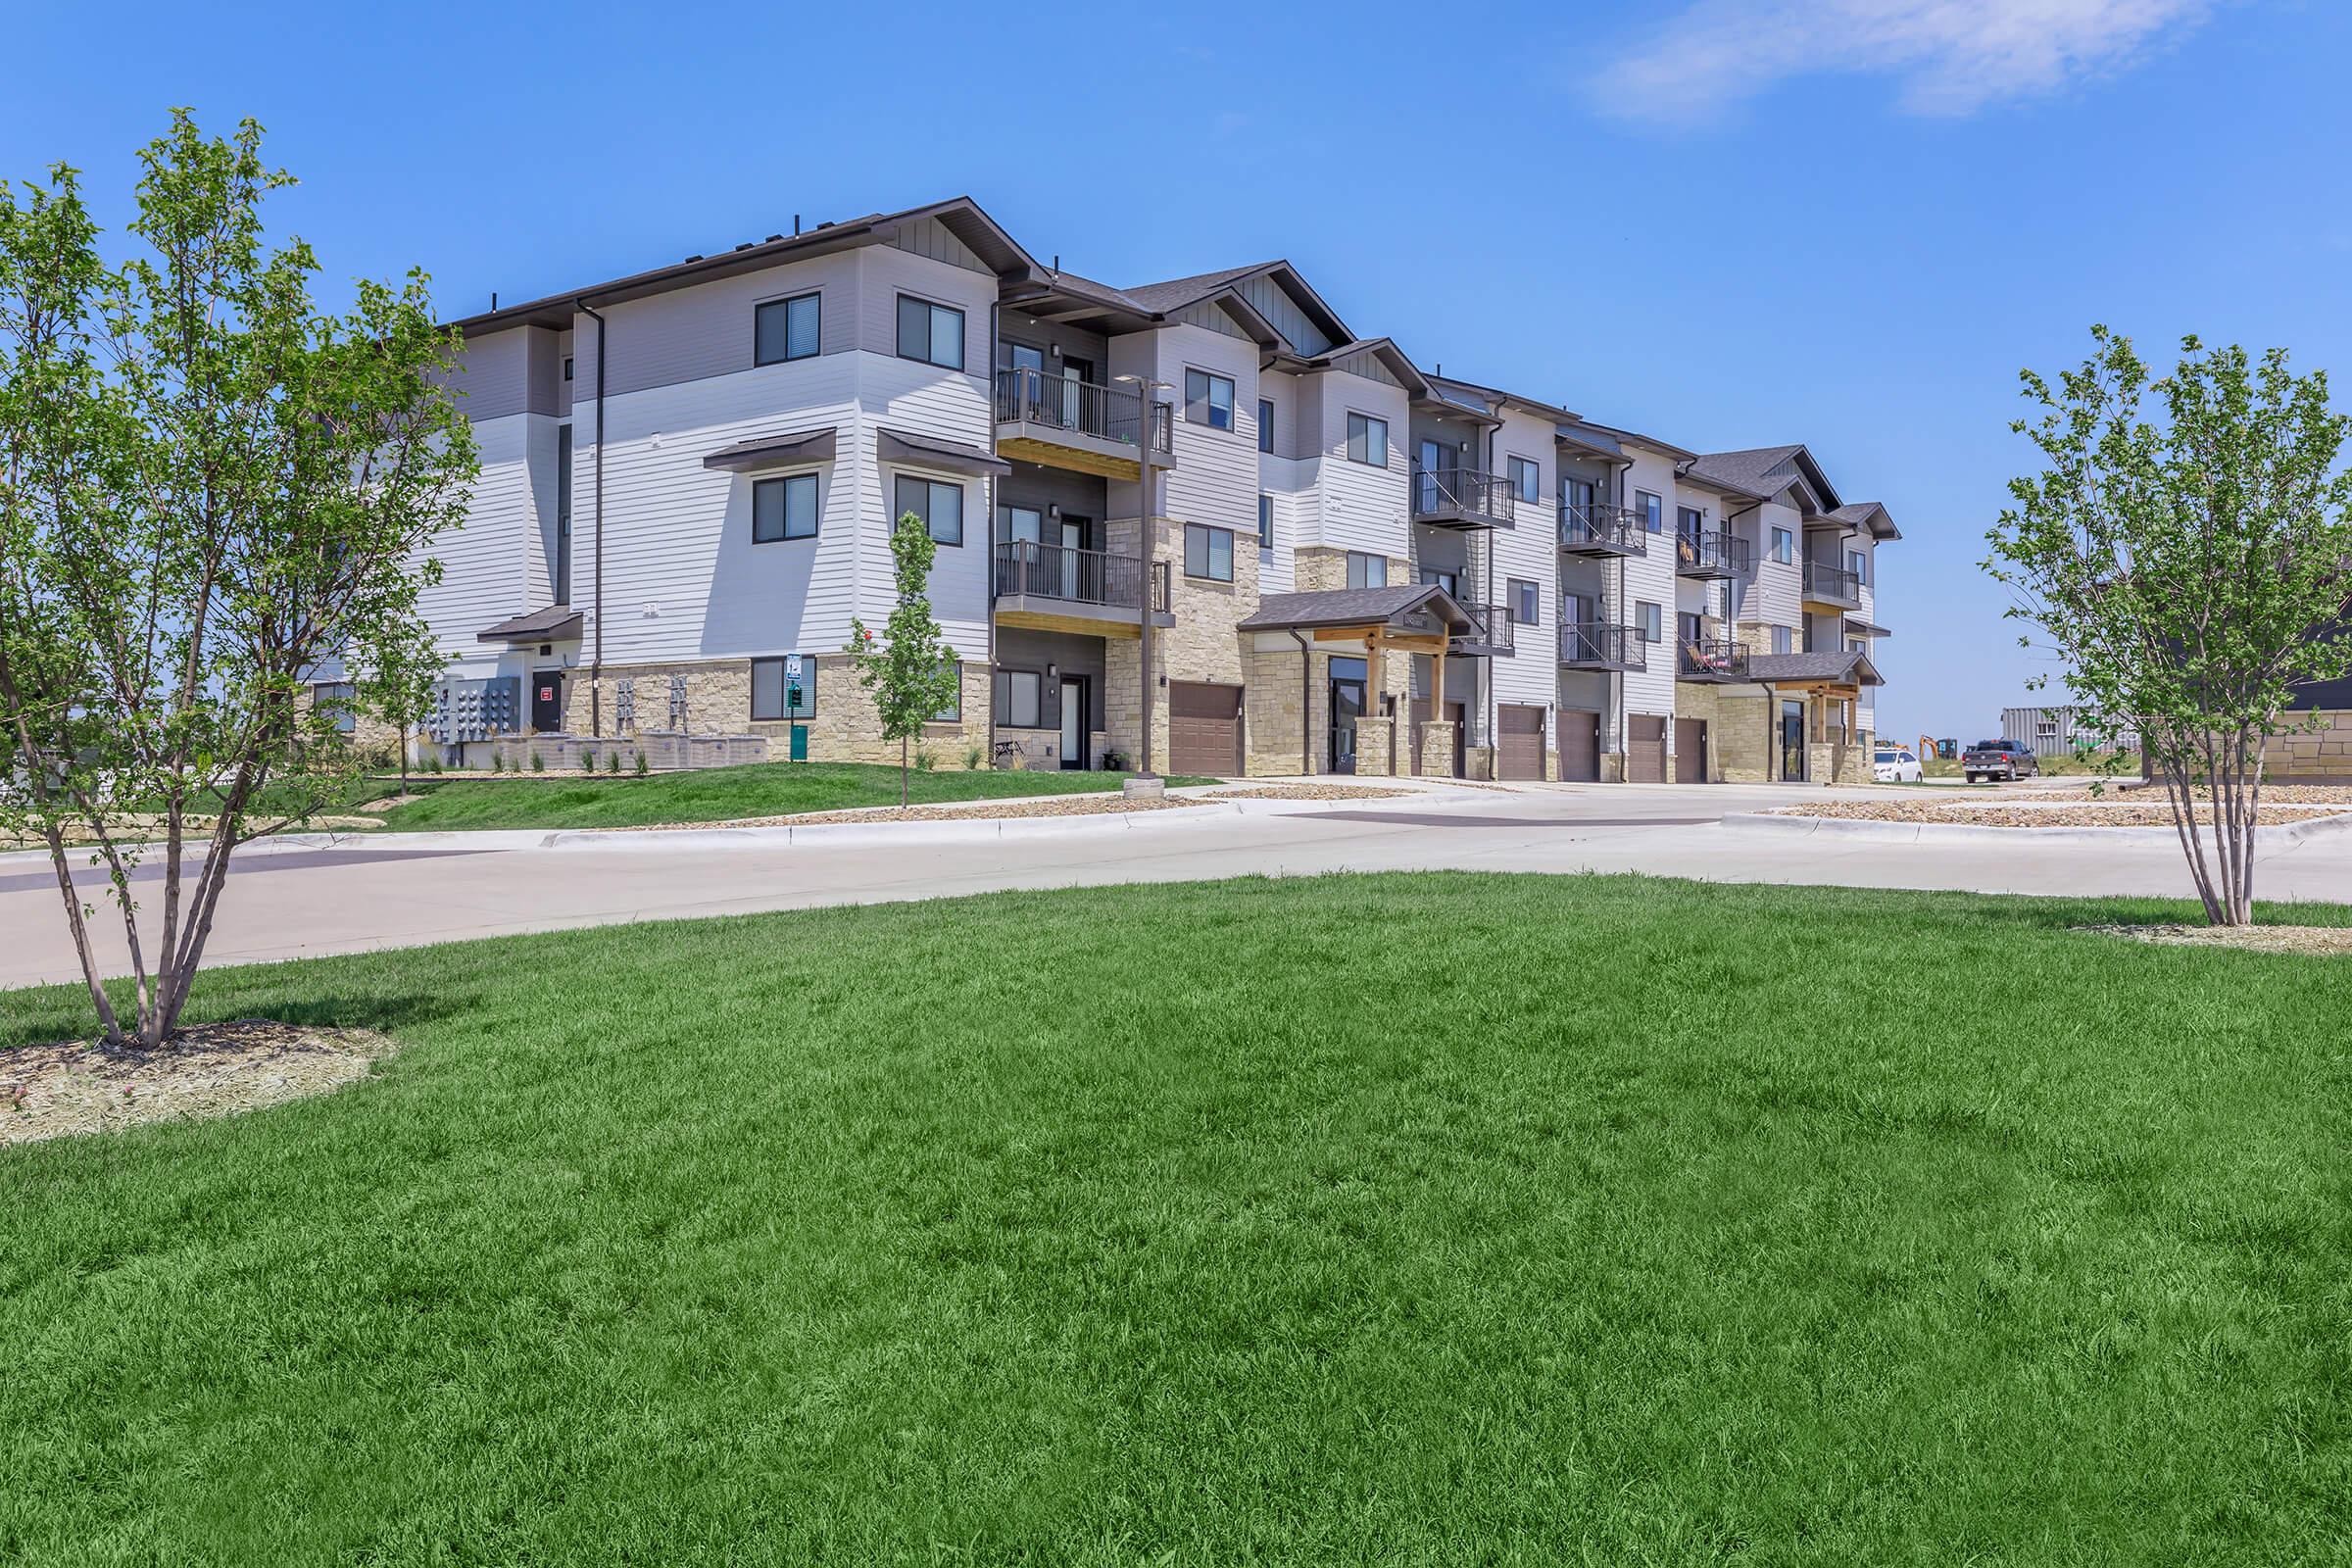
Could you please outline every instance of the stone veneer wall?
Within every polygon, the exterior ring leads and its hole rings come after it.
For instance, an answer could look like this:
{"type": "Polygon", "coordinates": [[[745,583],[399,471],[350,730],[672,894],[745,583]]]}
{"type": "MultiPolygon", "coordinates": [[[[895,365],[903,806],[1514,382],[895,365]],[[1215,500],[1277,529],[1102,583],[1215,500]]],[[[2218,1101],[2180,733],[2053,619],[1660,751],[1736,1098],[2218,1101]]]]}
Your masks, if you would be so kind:
{"type": "MultiPolygon", "coordinates": [[[[1184,524],[1164,518],[1153,525],[1157,540],[1152,556],[1169,567],[1172,626],[1152,628],[1152,757],[1154,770],[1168,770],[1168,681],[1246,687],[1250,677],[1239,623],[1256,611],[1259,601],[1257,553],[1253,535],[1235,534],[1234,578],[1230,583],[1188,577],[1184,572],[1184,524]]],[[[1141,643],[1139,639],[1105,639],[1105,732],[1112,748],[1137,760],[1144,723],[1138,703],[1141,643]]],[[[1141,526],[1134,518],[1110,522],[1106,547],[1114,554],[1140,554],[1141,526]]],[[[1247,696],[1242,716],[1245,765],[1255,748],[1247,696]]]]}
{"type": "Polygon", "coordinates": [[[2308,733],[2291,733],[2272,737],[2265,753],[2265,770],[2268,777],[2284,782],[2338,781],[2352,780],[2352,710],[2322,710],[2287,714],[2290,721],[2316,718],[2327,727],[2308,733]]]}
{"type": "MultiPolygon", "coordinates": [[[[577,669],[566,682],[564,718],[565,733],[587,737],[592,731],[592,692],[601,689],[601,723],[607,738],[670,729],[669,678],[682,674],[687,680],[686,731],[691,734],[753,734],[768,738],[774,760],[789,757],[789,734],[795,722],[808,724],[809,760],[898,764],[899,744],[881,739],[875,707],[846,655],[814,655],[815,710],[806,720],[751,720],[751,662],[748,659],[687,663],[607,665],[599,682],[577,669]],[[617,720],[616,687],[623,678],[635,680],[635,725],[625,731],[617,720]]],[[[983,767],[989,765],[989,720],[993,696],[991,665],[967,659],[961,665],[962,707],[959,721],[927,726],[917,746],[930,754],[941,768],[962,768],[969,749],[979,748],[983,767]]]]}

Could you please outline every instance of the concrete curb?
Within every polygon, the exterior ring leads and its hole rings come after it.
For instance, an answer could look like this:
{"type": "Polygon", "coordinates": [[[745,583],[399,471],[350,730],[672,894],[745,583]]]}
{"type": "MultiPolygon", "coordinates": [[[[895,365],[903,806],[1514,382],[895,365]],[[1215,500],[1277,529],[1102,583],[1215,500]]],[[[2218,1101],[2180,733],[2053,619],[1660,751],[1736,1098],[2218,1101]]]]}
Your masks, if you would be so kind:
{"type": "MultiPolygon", "coordinates": [[[[1906,823],[1752,812],[1726,814],[1722,824],[1730,829],[1804,837],[1812,836],[1852,837],[1886,843],[1945,843],[1983,846],[2003,841],[2038,845],[2058,843],[2159,843],[2177,847],[2180,838],[2174,827],[2134,826],[2101,827],[2069,826],[2019,828],[1947,823],[1906,823]]],[[[2273,847],[2352,830],[2352,811],[2256,829],[2256,845],[2273,847]]]]}

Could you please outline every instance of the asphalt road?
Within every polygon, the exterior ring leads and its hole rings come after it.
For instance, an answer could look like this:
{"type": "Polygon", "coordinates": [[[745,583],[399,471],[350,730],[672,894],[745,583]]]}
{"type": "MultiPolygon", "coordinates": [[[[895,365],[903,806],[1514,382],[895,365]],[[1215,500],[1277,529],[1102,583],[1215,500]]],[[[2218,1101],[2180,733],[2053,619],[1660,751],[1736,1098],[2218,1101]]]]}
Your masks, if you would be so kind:
{"type": "MultiPolygon", "coordinates": [[[[617,922],[1104,883],[1437,868],[1530,872],[1637,871],[1713,880],[2031,893],[2188,895],[2180,852],[2163,837],[2100,843],[1900,843],[1855,835],[1790,835],[1723,824],[1720,819],[1818,793],[1777,786],[1517,786],[1508,790],[1464,788],[1390,801],[1345,803],[1305,812],[1250,802],[1245,815],[1231,808],[1011,824],[1005,829],[875,827],[820,843],[813,835],[623,834],[548,846],[543,835],[407,835],[350,839],[333,848],[265,845],[241,852],[220,908],[207,962],[251,961],[617,922]]],[[[0,856],[0,988],[78,978],[52,875],[40,856],[0,856]]],[[[2352,832],[2267,849],[2257,876],[2259,897],[2352,901],[2352,832]]],[[[111,965],[122,965],[121,925],[98,884],[85,887],[111,965]]]]}

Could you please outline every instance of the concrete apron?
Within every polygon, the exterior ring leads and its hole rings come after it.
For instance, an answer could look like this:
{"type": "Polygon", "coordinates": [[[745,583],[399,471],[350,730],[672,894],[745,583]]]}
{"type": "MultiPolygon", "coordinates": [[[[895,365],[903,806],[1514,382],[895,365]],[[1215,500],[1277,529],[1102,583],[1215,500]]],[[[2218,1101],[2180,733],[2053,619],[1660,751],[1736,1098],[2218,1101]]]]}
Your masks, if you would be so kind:
{"type": "MultiPolygon", "coordinates": [[[[2172,826],[2062,827],[2010,827],[1948,823],[1907,823],[1755,812],[1727,814],[1722,820],[1725,828],[1771,835],[1850,837],[1893,843],[1945,843],[1984,846],[2006,841],[2024,846],[2062,843],[2180,843],[2178,831],[2172,826]]],[[[2352,829],[2352,809],[2332,815],[2255,829],[2256,847],[2280,847],[2352,829]]]]}

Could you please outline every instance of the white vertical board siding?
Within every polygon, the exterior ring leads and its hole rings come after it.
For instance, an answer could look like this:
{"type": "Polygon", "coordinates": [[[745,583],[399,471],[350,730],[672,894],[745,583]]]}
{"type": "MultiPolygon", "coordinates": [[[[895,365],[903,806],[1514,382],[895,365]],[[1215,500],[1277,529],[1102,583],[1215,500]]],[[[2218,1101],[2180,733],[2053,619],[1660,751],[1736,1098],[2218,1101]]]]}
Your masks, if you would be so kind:
{"type": "MultiPolygon", "coordinates": [[[[1680,580],[1675,571],[1676,488],[1672,458],[1629,443],[1623,448],[1632,465],[1623,475],[1623,505],[1634,506],[1639,489],[1660,496],[1663,508],[1661,532],[1645,535],[1647,555],[1626,560],[1624,600],[1615,616],[1631,624],[1635,617],[1635,602],[1644,601],[1660,605],[1660,641],[1646,646],[1647,668],[1624,674],[1625,712],[1672,715],[1679,652],[1673,617],[1680,603],[1680,580]]],[[[1668,725],[1668,746],[1672,748],[1672,725],[1668,725]]]]}
{"type": "MultiPolygon", "coordinates": [[[[684,661],[760,653],[834,652],[847,638],[860,521],[856,493],[858,355],[828,356],[612,397],[607,401],[603,611],[607,663],[684,661]],[[753,437],[835,428],[838,458],[820,468],[819,537],[757,545],[751,539],[751,491],[755,476],[703,466],[710,452],[753,437]]],[[[575,421],[574,603],[586,607],[594,598],[593,425],[575,421]]],[[[808,468],[777,468],[777,476],[808,468]]]]}
{"type": "Polygon", "coordinates": [[[1801,516],[1795,509],[1780,502],[1768,502],[1740,519],[1738,532],[1751,543],[1754,565],[1752,578],[1745,585],[1739,618],[1801,630],[1801,516]],[[1795,561],[1785,564],[1771,559],[1771,542],[1774,528],[1789,530],[1799,546],[1795,561]]]}
{"type": "Polygon", "coordinates": [[[1405,559],[1409,557],[1409,406],[1402,389],[1335,368],[1300,379],[1314,383],[1319,423],[1318,503],[1312,536],[1301,543],[1405,559]],[[1386,469],[1349,461],[1347,456],[1348,414],[1362,413],[1389,421],[1389,462],[1386,469]]]}
{"type": "Polygon", "coordinates": [[[1000,290],[995,276],[889,247],[873,247],[852,253],[858,270],[858,303],[855,346],[882,356],[897,357],[897,298],[903,293],[962,310],[965,318],[964,373],[983,378],[992,370],[990,342],[991,311],[1000,290]]]}
{"type": "Polygon", "coordinates": [[[1511,456],[1535,461],[1540,471],[1539,501],[1514,503],[1514,528],[1490,532],[1494,556],[1494,589],[1496,602],[1508,603],[1510,578],[1536,581],[1542,619],[1539,626],[1518,630],[1514,657],[1494,661],[1494,689],[1496,702],[1549,705],[1557,690],[1558,555],[1555,514],[1557,470],[1552,421],[1509,409],[1494,440],[1495,472],[1507,478],[1511,456]]]}
{"type": "Polygon", "coordinates": [[[536,521],[529,455],[530,426],[547,422],[517,414],[475,423],[473,432],[480,463],[464,523],[439,535],[418,558],[438,559],[443,568],[443,581],[422,590],[418,604],[443,658],[469,671],[495,662],[498,647],[477,641],[480,630],[544,604],[530,601],[527,558],[534,546],[536,521]]]}
{"type": "Polygon", "coordinates": [[[1248,538],[1255,538],[1259,464],[1253,428],[1258,383],[1256,344],[1197,325],[1179,324],[1156,331],[1157,378],[1173,386],[1176,466],[1164,478],[1165,514],[1178,519],[1234,529],[1248,538]],[[1234,429],[1222,430],[1186,420],[1184,403],[1187,368],[1228,376],[1236,389],[1234,429]]]}

